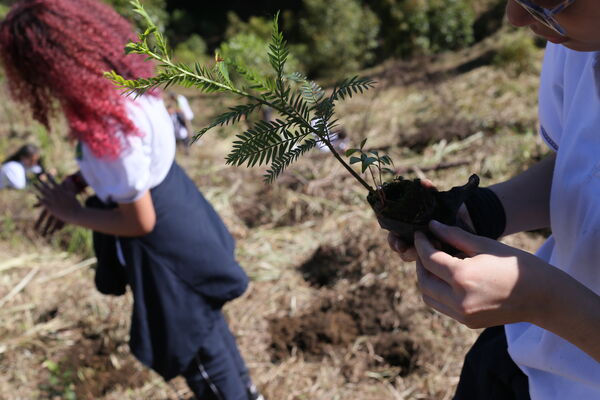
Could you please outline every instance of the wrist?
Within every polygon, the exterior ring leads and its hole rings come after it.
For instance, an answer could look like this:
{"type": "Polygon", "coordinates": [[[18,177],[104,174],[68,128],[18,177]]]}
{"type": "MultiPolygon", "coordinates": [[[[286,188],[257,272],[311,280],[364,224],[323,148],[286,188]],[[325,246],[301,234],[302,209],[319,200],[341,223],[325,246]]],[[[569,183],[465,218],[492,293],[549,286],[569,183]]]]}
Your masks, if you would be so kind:
{"type": "Polygon", "coordinates": [[[83,224],[84,215],[83,215],[85,211],[83,206],[79,205],[79,206],[72,209],[66,217],[65,217],[63,222],[73,225],[77,225],[82,226],[83,224]]]}
{"type": "Polygon", "coordinates": [[[568,274],[557,268],[538,259],[538,262],[535,268],[538,272],[536,276],[537,285],[535,290],[532,294],[532,299],[528,321],[549,331],[555,332],[558,325],[563,325],[568,315],[577,310],[578,306],[573,303],[577,301],[578,288],[583,286],[568,274]]]}

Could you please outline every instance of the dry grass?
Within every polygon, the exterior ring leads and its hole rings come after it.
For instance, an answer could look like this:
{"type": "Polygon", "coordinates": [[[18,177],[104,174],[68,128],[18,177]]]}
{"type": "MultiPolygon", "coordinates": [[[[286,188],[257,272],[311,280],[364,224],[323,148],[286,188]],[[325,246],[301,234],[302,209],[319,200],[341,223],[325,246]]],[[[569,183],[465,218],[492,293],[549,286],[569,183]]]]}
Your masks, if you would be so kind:
{"type": "MultiPolygon", "coordinates": [[[[207,137],[186,156],[177,157],[224,219],[238,241],[238,258],[253,280],[246,294],[224,308],[256,383],[269,400],[346,400],[449,399],[454,391],[463,356],[478,334],[425,307],[416,289],[413,265],[403,263],[388,249],[385,238],[364,201],[364,191],[329,157],[316,153],[288,171],[274,187],[264,187],[259,172],[225,167],[223,159],[232,137],[225,132],[207,137]],[[310,315],[328,304],[329,309],[341,310],[354,300],[360,293],[366,302],[375,300],[363,293],[385,293],[395,293],[390,322],[357,335],[349,343],[327,346],[321,354],[308,353],[292,342],[287,355],[274,362],[272,321],[300,321],[305,327],[310,315]],[[410,339],[414,366],[405,372],[385,361],[379,340],[388,334],[410,339]],[[339,268],[327,285],[316,285],[309,275],[334,262],[339,268]]],[[[22,241],[4,236],[0,242],[0,397],[8,399],[67,398],[72,392],[80,399],[173,399],[190,396],[180,379],[168,384],[142,366],[126,351],[131,296],[113,298],[100,295],[93,287],[93,272],[80,257],[63,253],[34,237],[22,241]]],[[[472,172],[482,175],[484,185],[509,177],[543,155],[545,149],[532,133],[535,129],[535,96],[537,81],[534,74],[518,76],[486,66],[461,74],[447,72],[428,82],[430,74],[423,74],[409,65],[388,66],[418,77],[409,85],[396,83],[391,73],[381,75],[379,88],[340,107],[343,122],[355,143],[368,135],[370,147],[387,148],[399,167],[427,167],[442,162],[465,161],[465,165],[426,174],[443,189],[463,183],[472,172]]],[[[22,212],[22,220],[11,214],[14,223],[30,224],[35,214],[26,207],[31,201],[31,194],[0,192],[0,203],[8,210],[22,212]]],[[[509,243],[531,251],[541,244],[542,237],[524,234],[508,238],[509,243]]],[[[197,115],[206,118],[217,110],[204,96],[190,96],[197,115]]],[[[69,151],[60,145],[48,147],[51,160],[68,159],[69,151]]],[[[443,60],[444,68],[431,64],[430,70],[454,71],[462,54],[453,61],[443,60]]],[[[419,174],[419,169],[406,168],[408,175],[419,174]]]]}

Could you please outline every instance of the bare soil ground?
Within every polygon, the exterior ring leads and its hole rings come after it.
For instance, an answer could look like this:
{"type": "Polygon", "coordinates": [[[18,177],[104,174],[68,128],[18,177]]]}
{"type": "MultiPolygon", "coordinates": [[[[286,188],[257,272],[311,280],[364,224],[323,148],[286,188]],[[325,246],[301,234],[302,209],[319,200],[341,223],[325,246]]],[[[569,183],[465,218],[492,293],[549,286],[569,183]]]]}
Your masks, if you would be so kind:
{"type": "MultiPolygon", "coordinates": [[[[204,138],[188,155],[179,154],[178,159],[219,212],[238,241],[238,258],[253,280],[246,294],[224,308],[256,383],[268,400],[345,400],[450,399],[458,379],[463,356],[479,334],[424,306],[415,285],[414,265],[402,262],[387,246],[386,235],[378,226],[360,188],[330,156],[316,152],[285,173],[273,187],[261,183],[261,171],[225,167],[223,158],[233,138],[229,129],[204,138]]],[[[62,252],[30,232],[35,218],[31,193],[0,192],[2,231],[0,235],[0,399],[174,399],[191,397],[181,379],[166,383],[135,360],[127,350],[131,295],[116,298],[99,295],[93,287],[93,257],[62,252]]],[[[478,55],[466,54],[453,63],[442,58],[421,65],[393,64],[371,73],[379,78],[378,88],[341,106],[341,120],[355,143],[368,136],[370,147],[387,150],[405,176],[428,176],[443,190],[464,182],[471,173],[479,173],[484,185],[505,179],[539,159],[547,152],[535,135],[537,75],[518,75],[486,65],[458,73],[457,66],[478,55]],[[396,79],[402,72],[408,79],[396,79]],[[437,168],[445,163],[454,167],[437,168]]],[[[217,111],[218,102],[188,92],[199,118],[198,127],[217,111]]],[[[505,239],[508,243],[533,252],[544,241],[540,234],[519,234],[505,239]]],[[[66,144],[49,146],[50,160],[66,170],[59,160],[69,159],[66,144]]],[[[19,130],[21,126],[13,114],[11,128],[19,130]]]]}

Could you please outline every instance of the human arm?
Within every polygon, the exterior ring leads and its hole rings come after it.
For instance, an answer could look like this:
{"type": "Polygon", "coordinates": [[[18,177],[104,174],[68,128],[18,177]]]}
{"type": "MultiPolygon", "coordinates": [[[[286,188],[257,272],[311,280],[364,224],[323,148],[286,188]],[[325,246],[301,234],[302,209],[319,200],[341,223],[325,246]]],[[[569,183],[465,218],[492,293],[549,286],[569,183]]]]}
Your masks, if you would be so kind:
{"type": "Polygon", "coordinates": [[[489,187],[499,198],[503,206],[506,216],[506,227],[503,236],[519,232],[550,227],[550,194],[556,154],[554,153],[525,171],[507,181],[489,187]]]}
{"type": "Polygon", "coordinates": [[[592,291],[567,274],[533,255],[484,237],[473,235],[461,229],[432,222],[430,228],[432,233],[442,240],[466,254],[464,259],[454,257],[437,249],[423,234],[417,233],[415,237],[415,247],[418,254],[417,265],[417,279],[424,301],[433,308],[472,328],[481,328],[519,322],[530,322],[558,335],[600,362],[600,341],[596,340],[600,333],[600,297],[592,291]]]}
{"type": "Polygon", "coordinates": [[[147,190],[133,202],[125,203],[119,203],[117,208],[108,210],[81,207],[75,193],[51,181],[38,184],[40,203],[45,211],[60,221],[84,227],[98,232],[127,237],[140,236],[150,233],[153,229],[156,222],[156,216],[149,190],[147,190]]]}

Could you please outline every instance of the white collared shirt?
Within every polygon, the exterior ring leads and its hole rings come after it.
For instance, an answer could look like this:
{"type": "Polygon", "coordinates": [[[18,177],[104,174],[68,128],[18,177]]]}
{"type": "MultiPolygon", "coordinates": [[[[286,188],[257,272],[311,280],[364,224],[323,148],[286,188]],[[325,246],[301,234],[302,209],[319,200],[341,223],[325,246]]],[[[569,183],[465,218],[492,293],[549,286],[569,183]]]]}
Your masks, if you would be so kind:
{"type": "MultiPolygon", "coordinates": [[[[552,235],[538,252],[537,256],[565,272],[600,296],[600,101],[599,92],[600,84],[597,80],[598,57],[596,53],[576,52],[559,45],[549,44],[546,51],[539,95],[540,134],[545,141],[557,154],[551,192],[550,209],[552,235]]],[[[520,323],[505,326],[510,355],[529,378],[531,400],[587,400],[600,399],[600,363],[572,344],[552,333],[530,323],[520,323]]]]}

